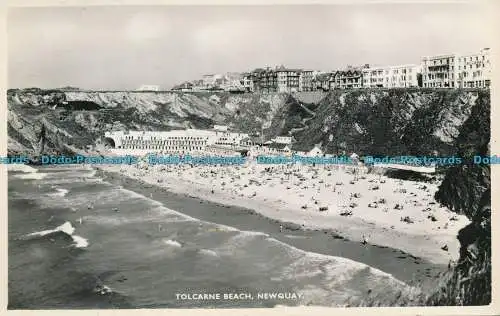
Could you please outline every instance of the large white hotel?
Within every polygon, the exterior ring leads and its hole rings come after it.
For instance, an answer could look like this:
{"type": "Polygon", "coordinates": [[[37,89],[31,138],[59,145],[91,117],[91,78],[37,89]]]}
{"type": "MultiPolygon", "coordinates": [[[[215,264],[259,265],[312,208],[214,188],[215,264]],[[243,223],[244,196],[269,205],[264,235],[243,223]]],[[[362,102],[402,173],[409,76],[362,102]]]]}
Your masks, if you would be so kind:
{"type": "Polygon", "coordinates": [[[105,132],[104,136],[107,143],[115,153],[131,154],[129,153],[144,154],[152,152],[173,153],[185,153],[215,151],[220,152],[235,152],[263,146],[259,151],[265,150],[280,153],[287,153],[291,152],[292,137],[286,136],[280,136],[263,143],[250,136],[246,133],[234,132],[230,132],[227,126],[215,125],[212,130],[187,129],[183,130],[161,131],[119,131],[105,132]]]}
{"type": "Polygon", "coordinates": [[[421,66],[411,64],[409,65],[390,66],[380,67],[373,67],[362,69],[363,79],[363,87],[372,88],[376,87],[393,88],[416,87],[418,86],[418,75],[420,72],[421,66]]]}
{"type": "Polygon", "coordinates": [[[491,78],[491,73],[490,48],[484,48],[477,53],[469,54],[452,54],[424,57],[422,60],[422,69],[423,87],[432,88],[484,88],[490,86],[491,78]]]}

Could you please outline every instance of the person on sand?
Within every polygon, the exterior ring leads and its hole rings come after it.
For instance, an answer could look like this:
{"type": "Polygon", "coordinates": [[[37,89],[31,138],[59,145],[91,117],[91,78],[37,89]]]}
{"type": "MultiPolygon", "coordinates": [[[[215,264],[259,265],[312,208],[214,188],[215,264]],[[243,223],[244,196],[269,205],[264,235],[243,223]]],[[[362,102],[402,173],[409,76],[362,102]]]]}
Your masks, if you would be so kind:
{"type": "Polygon", "coordinates": [[[283,230],[283,226],[284,225],[280,224],[280,231],[282,234],[283,230]]]}
{"type": "Polygon", "coordinates": [[[368,241],[365,235],[363,235],[362,238],[362,242],[360,242],[364,245],[366,245],[368,241]]]}

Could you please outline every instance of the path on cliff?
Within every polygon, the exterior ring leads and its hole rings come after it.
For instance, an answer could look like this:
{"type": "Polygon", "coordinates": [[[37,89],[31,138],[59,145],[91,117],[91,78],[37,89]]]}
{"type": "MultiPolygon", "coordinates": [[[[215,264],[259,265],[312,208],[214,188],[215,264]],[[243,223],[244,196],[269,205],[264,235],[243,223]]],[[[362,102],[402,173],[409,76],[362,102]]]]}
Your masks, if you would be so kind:
{"type": "Polygon", "coordinates": [[[298,102],[298,105],[309,114],[312,116],[301,120],[302,127],[297,128],[293,128],[289,131],[289,135],[293,135],[294,133],[299,132],[303,130],[307,127],[307,122],[312,119],[315,118],[316,114],[316,113],[305,106],[300,102],[298,102]]]}

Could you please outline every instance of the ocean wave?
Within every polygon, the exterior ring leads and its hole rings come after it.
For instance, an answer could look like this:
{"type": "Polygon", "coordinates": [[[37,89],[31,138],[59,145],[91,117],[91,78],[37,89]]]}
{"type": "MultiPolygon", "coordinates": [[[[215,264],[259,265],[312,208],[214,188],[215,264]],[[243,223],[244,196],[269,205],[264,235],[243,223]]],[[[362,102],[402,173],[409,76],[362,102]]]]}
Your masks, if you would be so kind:
{"type": "Polygon", "coordinates": [[[218,257],[217,251],[216,253],[214,250],[206,249],[201,249],[198,251],[202,254],[208,255],[214,257],[218,257]]]}
{"type": "Polygon", "coordinates": [[[301,250],[273,238],[267,239],[276,244],[282,245],[301,255],[300,257],[293,260],[283,268],[279,274],[279,277],[284,280],[293,280],[305,284],[310,280],[321,278],[321,285],[308,284],[300,290],[304,300],[314,305],[335,304],[331,306],[337,306],[365,298],[369,289],[376,289],[376,295],[385,299],[406,293],[412,293],[415,289],[391,275],[368,265],[347,258],[332,256],[301,250]]]}
{"type": "Polygon", "coordinates": [[[285,237],[292,239],[305,239],[309,238],[307,236],[293,235],[285,235],[285,237]]]}
{"type": "Polygon", "coordinates": [[[240,231],[241,236],[256,236],[269,237],[269,234],[261,232],[255,231],[240,231]]]}
{"type": "Polygon", "coordinates": [[[26,236],[29,237],[41,237],[57,233],[63,233],[71,237],[72,238],[76,248],[85,248],[89,246],[88,240],[80,236],[74,235],[74,233],[76,229],[72,226],[71,222],[68,221],[52,230],[46,230],[38,232],[31,233],[26,236]]]}
{"type": "Polygon", "coordinates": [[[119,216],[114,212],[108,216],[99,215],[93,216],[95,215],[86,216],[85,218],[87,222],[91,222],[99,225],[116,226],[129,224],[149,222],[158,222],[158,224],[179,223],[188,222],[192,222],[192,220],[186,219],[180,217],[176,217],[170,216],[166,217],[163,213],[159,216],[153,216],[148,212],[134,216],[127,214],[127,216],[119,216]]]}
{"type": "Polygon", "coordinates": [[[177,248],[181,248],[182,247],[181,243],[178,242],[178,241],[167,239],[168,240],[163,240],[163,244],[164,243],[167,245],[172,246],[177,248]]]}
{"type": "Polygon", "coordinates": [[[256,241],[264,239],[268,239],[269,235],[264,233],[251,231],[241,231],[234,228],[233,227],[233,231],[238,231],[238,233],[231,236],[222,246],[215,248],[218,252],[230,255],[234,254],[235,251],[239,251],[246,252],[246,250],[250,244],[256,241]]]}
{"type": "MultiPolygon", "coordinates": [[[[67,179],[63,178],[52,178],[48,177],[50,178],[44,178],[42,184],[49,184],[53,185],[64,184],[69,184],[82,182],[81,179],[75,178],[71,178],[67,179]]],[[[103,183],[103,179],[101,178],[92,178],[88,177],[90,178],[85,178],[84,182],[87,183],[103,183]]]]}
{"type": "Polygon", "coordinates": [[[38,172],[38,169],[32,167],[28,165],[22,164],[8,164],[7,167],[8,172],[16,172],[33,173],[38,172]]]}
{"type": "Polygon", "coordinates": [[[72,235],[73,240],[75,243],[75,247],[78,248],[87,248],[89,244],[87,239],[84,238],[80,236],[74,235],[72,235]]]}
{"type": "Polygon", "coordinates": [[[295,247],[278,240],[274,238],[269,238],[268,240],[274,243],[282,245],[311,258],[315,259],[319,261],[328,262],[333,262],[342,266],[351,267],[359,271],[366,268],[370,268],[369,272],[377,276],[382,277],[388,277],[394,279],[394,281],[401,285],[407,285],[390,274],[356,261],[347,258],[327,255],[306,251],[295,247]]]}
{"type": "Polygon", "coordinates": [[[45,173],[33,172],[32,173],[18,174],[14,175],[15,178],[29,180],[40,180],[45,178],[49,174],[45,173]]]}
{"type": "Polygon", "coordinates": [[[61,197],[67,196],[66,195],[69,191],[68,189],[60,188],[56,188],[56,192],[52,193],[50,193],[47,195],[61,197]]]}

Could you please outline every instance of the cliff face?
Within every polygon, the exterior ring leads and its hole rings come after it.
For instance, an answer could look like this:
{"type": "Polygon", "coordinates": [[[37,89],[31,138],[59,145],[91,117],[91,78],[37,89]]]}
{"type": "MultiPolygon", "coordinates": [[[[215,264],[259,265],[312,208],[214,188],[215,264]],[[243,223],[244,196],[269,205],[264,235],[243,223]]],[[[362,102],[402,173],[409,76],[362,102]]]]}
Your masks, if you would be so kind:
{"type": "Polygon", "coordinates": [[[437,200],[451,209],[458,213],[464,214],[471,220],[471,224],[459,231],[458,239],[461,245],[459,261],[444,281],[442,288],[430,298],[430,303],[436,305],[486,305],[491,303],[491,178],[489,165],[476,165],[471,162],[471,156],[476,155],[489,156],[490,132],[490,116],[489,95],[484,95],[479,106],[474,108],[470,117],[463,125],[462,130],[457,139],[458,155],[464,157],[468,163],[448,169],[445,177],[436,195],[437,200]]]}
{"type": "MultiPolygon", "coordinates": [[[[92,145],[105,131],[116,130],[166,130],[188,128],[211,128],[215,124],[224,124],[239,130],[269,133],[269,127],[287,125],[276,121],[288,121],[287,116],[282,115],[283,109],[289,107],[289,96],[284,94],[255,95],[251,94],[234,95],[221,93],[215,94],[189,94],[161,92],[71,92],[32,90],[9,90],[8,95],[8,106],[9,112],[8,121],[9,153],[37,153],[41,127],[46,126],[46,152],[63,151],[71,151],[73,147],[82,149],[87,145],[92,145]]],[[[273,133],[282,133],[283,128],[273,128],[273,133]]]]}
{"type": "Polygon", "coordinates": [[[364,90],[341,90],[332,92],[318,104],[315,117],[308,122],[308,127],[296,134],[298,142],[297,147],[308,150],[312,144],[322,144],[323,150],[330,152],[354,151],[359,154],[382,155],[426,155],[435,150],[443,156],[455,152],[454,144],[463,124],[469,117],[473,108],[483,101],[483,96],[489,92],[483,91],[408,89],[374,89],[364,90]]]}
{"type": "Polygon", "coordinates": [[[210,128],[215,124],[225,124],[231,127],[249,132],[263,132],[266,138],[282,135],[293,135],[297,140],[294,150],[309,150],[316,144],[321,144],[323,150],[330,153],[336,153],[344,151],[375,155],[428,154],[435,149],[442,155],[451,154],[457,151],[456,143],[463,126],[476,106],[484,106],[489,92],[481,90],[370,89],[333,91],[328,93],[276,94],[181,93],[161,92],[115,92],[20,90],[8,90],[9,122],[9,150],[15,152],[35,151],[42,123],[47,129],[47,151],[68,149],[68,145],[81,148],[91,144],[106,131],[123,129],[138,130],[166,130],[184,128],[210,128]]]}

